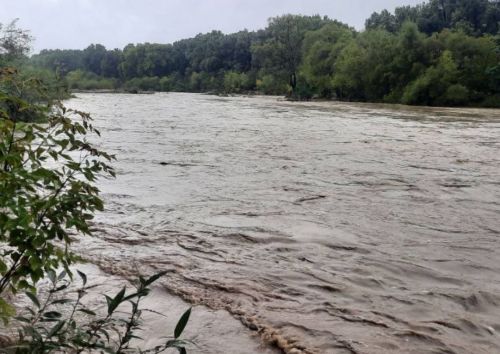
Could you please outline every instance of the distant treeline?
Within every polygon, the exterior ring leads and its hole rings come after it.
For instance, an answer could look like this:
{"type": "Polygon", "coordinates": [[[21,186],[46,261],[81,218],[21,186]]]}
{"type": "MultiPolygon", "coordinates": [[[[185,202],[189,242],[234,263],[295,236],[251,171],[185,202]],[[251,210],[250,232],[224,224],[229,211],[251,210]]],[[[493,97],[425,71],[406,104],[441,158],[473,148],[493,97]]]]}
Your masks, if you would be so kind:
{"type": "Polygon", "coordinates": [[[358,32],[346,25],[326,17],[287,15],[270,19],[266,29],[251,32],[247,30],[231,34],[215,31],[171,44],[129,44],[123,49],[108,50],[102,45],[94,44],[83,50],[44,50],[30,59],[32,67],[56,72],[65,79],[70,89],[109,89],[233,93],[256,92],[267,94],[286,94],[300,99],[317,98],[424,105],[470,105],[500,107],[500,2],[484,0],[432,0],[421,5],[398,7],[393,14],[386,10],[372,15],[366,22],[366,31],[358,32]]]}

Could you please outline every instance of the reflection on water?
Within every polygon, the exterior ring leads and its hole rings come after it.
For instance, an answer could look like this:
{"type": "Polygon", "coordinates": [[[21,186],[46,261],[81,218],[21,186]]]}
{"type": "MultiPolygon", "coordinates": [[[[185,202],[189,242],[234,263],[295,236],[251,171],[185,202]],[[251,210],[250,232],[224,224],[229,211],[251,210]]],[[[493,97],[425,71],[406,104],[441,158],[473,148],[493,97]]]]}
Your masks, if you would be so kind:
{"type": "Polygon", "coordinates": [[[97,218],[95,238],[84,238],[77,247],[105,269],[116,272],[171,270],[164,283],[165,289],[189,301],[228,311],[251,330],[258,330],[264,339],[291,353],[500,353],[500,110],[435,109],[377,105],[278,102],[275,98],[226,98],[189,94],[124,95],[81,94],[69,104],[92,113],[103,134],[102,148],[117,155],[117,180],[100,182],[108,209],[97,218]]]}

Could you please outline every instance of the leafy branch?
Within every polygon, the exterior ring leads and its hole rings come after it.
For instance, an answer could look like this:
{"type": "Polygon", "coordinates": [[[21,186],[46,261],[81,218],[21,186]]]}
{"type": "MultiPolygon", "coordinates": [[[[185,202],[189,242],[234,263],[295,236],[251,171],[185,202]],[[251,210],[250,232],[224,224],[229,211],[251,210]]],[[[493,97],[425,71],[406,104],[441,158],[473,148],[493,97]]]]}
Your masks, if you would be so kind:
{"type": "Polygon", "coordinates": [[[49,273],[50,285],[46,296],[42,299],[35,292],[26,292],[25,295],[30,299],[31,305],[26,307],[23,315],[14,318],[20,325],[17,344],[0,350],[1,353],[32,354],[59,353],[80,353],[94,351],[117,354],[138,353],[150,353],[155,354],[162,353],[169,349],[175,349],[181,354],[187,353],[186,347],[191,342],[180,339],[189,320],[191,309],[187,310],[181,317],[176,325],[173,337],[167,337],[165,343],[156,347],[145,349],[131,349],[132,341],[141,339],[137,334],[142,328],[143,323],[141,317],[143,310],[140,306],[141,300],[149,295],[152,284],[166,273],[159,273],[146,279],[141,276],[135,283],[135,290],[127,294],[126,286],[113,296],[104,295],[106,302],[106,314],[101,316],[83,305],[82,301],[89,290],[95,286],[87,286],[87,277],[84,273],[77,271],[82,283],[75,292],[70,289],[72,283],[67,272],[63,271],[58,275],[54,272],[49,273]],[[132,305],[128,316],[124,317],[119,310],[127,304],[132,305]],[[77,293],[73,298],[69,297],[70,293],[77,293]],[[83,316],[76,316],[79,312],[83,316]]]}

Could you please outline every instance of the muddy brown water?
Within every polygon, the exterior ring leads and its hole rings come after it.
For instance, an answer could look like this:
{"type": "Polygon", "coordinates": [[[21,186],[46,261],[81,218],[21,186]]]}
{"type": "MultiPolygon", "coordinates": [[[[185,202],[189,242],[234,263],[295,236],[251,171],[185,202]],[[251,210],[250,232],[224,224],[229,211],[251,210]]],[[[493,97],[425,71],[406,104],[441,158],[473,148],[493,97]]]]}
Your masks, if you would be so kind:
{"type": "MultiPolygon", "coordinates": [[[[500,353],[500,110],[412,108],[380,105],[333,103],[289,103],[269,97],[227,97],[172,93],[149,95],[78,94],[68,105],[91,112],[104,137],[98,142],[102,148],[117,155],[117,179],[99,181],[107,209],[96,218],[94,237],[80,240],[77,249],[108,272],[126,276],[136,272],[171,271],[161,284],[167,291],[190,302],[225,311],[261,336],[263,341],[291,353],[500,353]]],[[[238,337],[220,338],[238,344],[238,337]]],[[[225,322],[212,324],[222,330],[225,322]]]]}

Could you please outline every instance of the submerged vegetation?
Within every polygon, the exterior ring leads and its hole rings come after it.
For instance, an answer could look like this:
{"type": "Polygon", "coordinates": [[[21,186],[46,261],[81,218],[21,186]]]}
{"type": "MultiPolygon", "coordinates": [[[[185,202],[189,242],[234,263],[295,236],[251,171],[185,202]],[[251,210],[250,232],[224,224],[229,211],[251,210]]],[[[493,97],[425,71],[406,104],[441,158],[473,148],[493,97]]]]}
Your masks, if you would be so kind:
{"type": "Polygon", "coordinates": [[[289,95],[301,99],[316,98],[425,105],[469,105],[500,107],[500,2],[488,0],[432,0],[421,5],[399,7],[392,13],[386,10],[372,15],[366,22],[366,31],[359,32],[344,24],[326,17],[289,15],[271,18],[266,29],[251,32],[246,30],[227,35],[216,31],[169,44],[130,44],[122,49],[107,50],[103,45],[94,44],[83,50],[44,50],[31,58],[28,64],[40,70],[48,70],[64,77],[69,88],[74,90],[105,89],[234,93],[258,92],[265,94],[289,95]]]}

